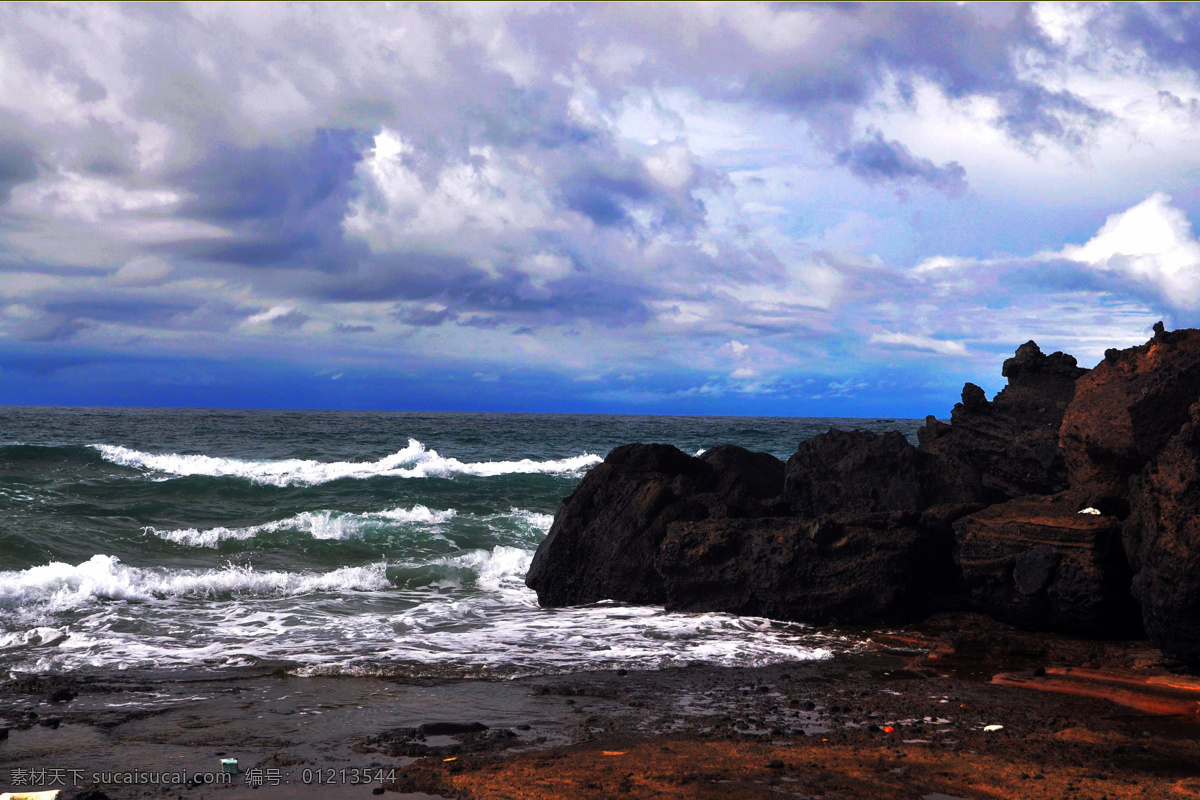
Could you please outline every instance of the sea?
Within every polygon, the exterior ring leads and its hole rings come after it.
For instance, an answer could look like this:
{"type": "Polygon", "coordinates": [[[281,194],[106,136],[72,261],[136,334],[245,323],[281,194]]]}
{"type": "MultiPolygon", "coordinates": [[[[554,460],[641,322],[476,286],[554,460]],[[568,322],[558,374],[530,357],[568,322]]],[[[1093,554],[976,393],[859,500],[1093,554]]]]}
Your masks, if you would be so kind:
{"type": "Polygon", "coordinates": [[[681,613],[609,602],[569,608],[541,608],[523,580],[535,550],[550,529],[556,507],[612,448],[628,442],[665,442],[693,455],[727,442],[787,459],[799,442],[833,427],[916,433],[918,420],[451,413],[390,413],[233,410],[0,407],[0,678],[35,673],[102,673],[175,670],[227,673],[241,669],[283,670],[291,674],[506,678],[599,669],[655,669],[697,663],[740,667],[823,657],[862,645],[861,637],[779,621],[717,613],[681,613]]]}

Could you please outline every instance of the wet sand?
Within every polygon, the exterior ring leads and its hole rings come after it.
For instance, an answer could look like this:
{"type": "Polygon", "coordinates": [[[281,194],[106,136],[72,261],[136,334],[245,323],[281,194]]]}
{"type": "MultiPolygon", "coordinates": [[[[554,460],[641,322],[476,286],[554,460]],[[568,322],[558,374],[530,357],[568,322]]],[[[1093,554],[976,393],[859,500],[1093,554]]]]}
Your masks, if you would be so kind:
{"type": "Polygon", "coordinates": [[[10,729],[0,744],[0,791],[63,788],[54,777],[115,798],[365,797],[530,798],[691,797],[705,798],[810,797],[841,798],[1200,798],[1200,679],[1172,672],[1147,643],[1093,642],[1020,632],[973,615],[953,615],[905,630],[869,633],[873,644],[831,660],[741,669],[697,666],[653,672],[603,672],[503,681],[409,681],[243,674],[231,677],[151,675],[95,680],[67,677],[18,680],[0,686],[0,725],[10,729]],[[93,785],[92,774],[139,772],[202,775],[188,784],[93,785]],[[228,785],[205,784],[224,758],[237,758],[239,771],[228,785]],[[13,779],[41,769],[42,785],[13,786],[13,779]]]}

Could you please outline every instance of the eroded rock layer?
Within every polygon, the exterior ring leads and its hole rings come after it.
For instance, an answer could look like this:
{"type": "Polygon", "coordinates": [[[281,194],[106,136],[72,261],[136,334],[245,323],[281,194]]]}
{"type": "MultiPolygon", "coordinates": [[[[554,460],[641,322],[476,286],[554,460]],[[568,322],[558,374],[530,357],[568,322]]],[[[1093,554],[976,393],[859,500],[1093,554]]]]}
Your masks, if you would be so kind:
{"type": "Polygon", "coordinates": [[[1137,635],[1141,617],[1130,595],[1131,574],[1122,543],[1122,523],[1113,517],[1078,513],[1072,504],[1062,499],[1015,500],[989,507],[954,522],[957,561],[965,581],[980,609],[1000,620],[1018,625],[1094,635],[1137,635]]]}

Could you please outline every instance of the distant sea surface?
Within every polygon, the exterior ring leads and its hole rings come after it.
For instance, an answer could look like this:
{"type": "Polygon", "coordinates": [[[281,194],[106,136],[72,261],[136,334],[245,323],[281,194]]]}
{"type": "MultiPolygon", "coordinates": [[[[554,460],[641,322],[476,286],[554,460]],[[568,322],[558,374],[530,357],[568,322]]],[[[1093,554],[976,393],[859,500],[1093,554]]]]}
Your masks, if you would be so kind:
{"type": "Polygon", "coordinates": [[[650,669],[695,662],[740,666],[826,656],[855,642],[798,625],[720,614],[680,614],[610,603],[565,609],[541,609],[523,582],[532,555],[550,527],[556,506],[613,447],[630,442],[666,442],[692,453],[728,442],[787,458],[800,441],[834,427],[915,433],[920,421],[786,418],[316,412],[0,407],[0,674],[277,667],[297,674],[508,677],[620,666],[650,669]]]}

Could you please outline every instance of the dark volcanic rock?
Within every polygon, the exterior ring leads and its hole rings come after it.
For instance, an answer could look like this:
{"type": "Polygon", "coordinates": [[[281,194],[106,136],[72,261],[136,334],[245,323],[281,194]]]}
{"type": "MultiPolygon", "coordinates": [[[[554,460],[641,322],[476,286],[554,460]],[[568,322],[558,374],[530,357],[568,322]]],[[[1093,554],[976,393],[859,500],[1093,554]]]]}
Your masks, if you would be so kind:
{"type": "Polygon", "coordinates": [[[680,521],[669,524],[657,563],[666,583],[668,609],[696,611],[714,610],[815,623],[895,621],[914,618],[929,610],[931,592],[945,583],[948,557],[939,559],[939,551],[948,554],[948,546],[940,546],[936,535],[922,526],[916,513],[871,514],[841,521],[825,517],[817,519],[775,518],[680,521]]]}
{"type": "Polygon", "coordinates": [[[1166,332],[1156,327],[1156,335],[1146,344],[1120,351],[1114,349],[1106,351],[1105,360],[1077,383],[1075,395],[1064,416],[1059,436],[1068,471],[1072,496],[1080,506],[1092,506],[1123,517],[1128,511],[1129,478],[1139,473],[1150,459],[1163,448],[1188,419],[1188,409],[1200,396],[1200,330],[1190,329],[1166,332]]]}
{"type": "Polygon", "coordinates": [[[913,447],[897,430],[880,435],[867,431],[833,430],[802,442],[787,463],[784,496],[793,513],[801,517],[815,518],[825,514],[867,514],[879,512],[918,512],[936,504],[973,501],[974,493],[942,461],[913,447]]]}
{"type": "Polygon", "coordinates": [[[698,458],[686,455],[673,446],[657,444],[635,444],[618,447],[584,477],[574,493],[559,504],[551,530],[537,550],[525,582],[537,592],[541,605],[556,606],[612,599],[635,603],[662,603],[666,600],[665,584],[653,565],[670,522],[757,516],[775,513],[773,501],[783,489],[784,464],[772,456],[727,445],[711,449],[698,458]]]}
{"type": "Polygon", "coordinates": [[[1068,499],[1015,500],[993,506],[955,521],[956,558],[971,594],[982,610],[1003,621],[1024,627],[1114,637],[1138,634],[1141,614],[1130,596],[1131,573],[1122,544],[1122,523],[1114,517],[1079,513],[1068,499]]]}
{"type": "Polygon", "coordinates": [[[953,407],[950,426],[931,417],[918,433],[921,451],[941,457],[953,465],[963,481],[974,488],[979,497],[995,502],[1032,494],[1052,494],[1067,486],[1067,468],[1059,446],[1059,431],[1065,410],[1074,396],[1076,381],[1088,371],[1078,366],[1074,357],[1058,352],[1045,356],[1035,342],[1030,341],[1020,346],[1013,357],[1004,362],[1002,372],[1009,384],[989,403],[982,388],[968,382],[964,387],[961,402],[953,407]]]}
{"type": "Polygon", "coordinates": [[[1150,343],[1106,354],[1105,361],[1089,373],[1062,352],[1046,355],[1031,341],[1003,364],[1008,384],[990,403],[981,387],[968,383],[948,425],[930,417],[914,448],[901,434],[835,430],[801,443],[786,466],[769,455],[731,447],[715,448],[697,459],[666,445],[630,445],[614,450],[561,505],[526,579],[545,606],[613,599],[685,610],[717,610],[818,623],[871,623],[909,619],[928,612],[971,605],[1014,625],[1102,637],[1134,636],[1144,629],[1169,656],[1200,666],[1200,330],[1167,331],[1159,324],[1150,343]],[[1077,513],[1090,505],[1102,513],[1077,513]]]}
{"type": "Polygon", "coordinates": [[[1133,591],[1142,606],[1146,631],[1154,642],[1169,656],[1200,667],[1200,402],[1190,407],[1190,419],[1137,478],[1131,481],[1131,513],[1125,524],[1125,545],[1135,572],[1133,591]]]}

